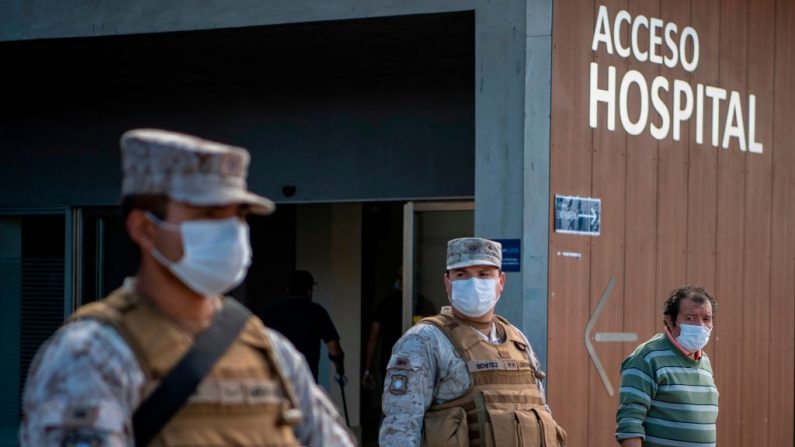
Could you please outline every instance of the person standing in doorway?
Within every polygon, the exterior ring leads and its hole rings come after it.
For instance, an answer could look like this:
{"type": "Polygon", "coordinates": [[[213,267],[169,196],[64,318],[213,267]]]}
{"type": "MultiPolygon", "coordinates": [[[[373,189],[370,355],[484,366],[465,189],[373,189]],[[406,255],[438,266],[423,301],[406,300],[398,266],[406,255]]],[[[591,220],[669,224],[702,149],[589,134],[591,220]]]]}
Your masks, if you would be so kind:
{"type": "Polygon", "coordinates": [[[702,446],[714,446],[716,442],[716,424],[718,413],[718,392],[713,379],[713,373],[709,359],[703,349],[708,342],[712,331],[716,300],[704,289],[697,286],[686,286],[674,290],[663,304],[663,317],[664,331],[637,347],[633,353],[622,362],[621,373],[620,402],[616,416],[617,423],[616,438],[623,447],[702,446]]]}
{"type": "Polygon", "coordinates": [[[318,377],[321,341],[327,344],[329,358],[335,366],[337,377],[345,382],[344,353],[341,347],[339,335],[326,309],[319,304],[313,301],[314,286],[318,285],[309,271],[297,270],[290,274],[288,281],[288,298],[267,311],[264,317],[264,321],[267,326],[283,334],[305,356],[316,382],[318,377]]]}
{"type": "MultiPolygon", "coordinates": [[[[366,347],[365,360],[365,368],[361,384],[368,389],[375,389],[382,384],[381,380],[384,376],[392,348],[402,334],[401,321],[403,297],[403,288],[402,271],[399,270],[393,286],[393,290],[379,301],[375,310],[366,347]],[[376,354],[378,354],[378,371],[373,370],[376,354]],[[380,345],[380,353],[375,349],[380,345]]],[[[413,304],[413,321],[415,322],[424,317],[432,316],[438,313],[437,307],[427,298],[420,294],[416,294],[416,300],[413,304]]]]}
{"type": "Polygon", "coordinates": [[[304,359],[286,339],[266,327],[235,300],[222,295],[244,281],[251,258],[247,213],[268,214],[275,210],[272,201],[247,191],[246,180],[250,154],[246,150],[173,132],[139,128],[125,133],[121,139],[122,179],[122,210],[127,232],[140,251],[141,259],[138,273],[101,301],[85,305],[40,348],[29,372],[23,398],[24,415],[20,432],[21,445],[35,447],[164,445],[293,446],[354,446],[354,441],[333,405],[312,379],[304,359]]]}
{"type": "Polygon", "coordinates": [[[448,241],[446,269],[443,280],[452,307],[443,307],[437,316],[424,319],[407,331],[394,346],[387,370],[383,396],[384,420],[381,427],[379,440],[382,447],[409,446],[452,446],[491,445],[502,447],[539,446],[553,447],[565,445],[565,433],[554,421],[546,405],[541,380],[544,376],[532,348],[522,332],[503,318],[495,315],[495,307],[502,293],[506,279],[501,269],[502,253],[500,243],[480,238],[462,238],[448,241]]]}

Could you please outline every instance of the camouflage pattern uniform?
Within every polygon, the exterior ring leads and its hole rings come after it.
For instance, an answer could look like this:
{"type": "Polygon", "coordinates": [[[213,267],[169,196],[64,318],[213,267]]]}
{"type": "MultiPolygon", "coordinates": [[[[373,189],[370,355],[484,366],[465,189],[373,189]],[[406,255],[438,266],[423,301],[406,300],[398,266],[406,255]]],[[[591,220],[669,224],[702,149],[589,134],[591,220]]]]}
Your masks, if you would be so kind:
{"type": "MultiPolygon", "coordinates": [[[[382,447],[401,446],[419,446],[422,438],[423,419],[426,411],[431,405],[451,401],[465,394],[470,385],[470,376],[464,361],[442,331],[435,326],[427,324],[419,324],[410,328],[394,346],[387,369],[383,399],[383,409],[385,417],[380,430],[379,443],[382,447]]],[[[528,351],[528,360],[540,371],[540,364],[531,348],[528,351]]],[[[502,342],[496,334],[494,324],[489,341],[496,344],[502,342]]],[[[541,394],[544,395],[543,385],[538,381],[541,394]]],[[[450,307],[443,307],[442,312],[450,312],[450,307]]],[[[487,338],[477,330],[472,328],[480,336],[487,338]]]]}
{"type": "MultiPolygon", "coordinates": [[[[133,352],[114,329],[95,320],[82,320],[63,326],[39,351],[31,366],[23,397],[25,417],[20,430],[21,445],[39,447],[60,446],[134,446],[131,418],[139,402],[140,389],[144,382],[144,376],[133,352]]],[[[355,444],[338,413],[326,396],[315,384],[304,358],[285,338],[273,331],[267,330],[282,369],[293,388],[303,414],[302,422],[295,427],[296,436],[303,446],[351,446],[355,444]]]]}

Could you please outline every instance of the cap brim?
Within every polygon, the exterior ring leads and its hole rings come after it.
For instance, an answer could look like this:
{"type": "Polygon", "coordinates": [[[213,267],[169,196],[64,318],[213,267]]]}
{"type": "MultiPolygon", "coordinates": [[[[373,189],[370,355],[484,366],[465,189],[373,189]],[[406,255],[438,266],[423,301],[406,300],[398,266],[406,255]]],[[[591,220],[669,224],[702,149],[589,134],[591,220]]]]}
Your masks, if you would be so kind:
{"type": "Polygon", "coordinates": [[[457,269],[469,267],[474,266],[491,266],[501,268],[501,265],[496,264],[492,262],[483,260],[473,260],[469,261],[462,261],[451,265],[447,265],[447,270],[457,269]]]}
{"type": "Polygon", "coordinates": [[[250,212],[261,215],[267,215],[272,214],[275,210],[275,204],[270,200],[264,197],[248,192],[246,192],[245,199],[241,203],[249,205],[250,212]]]}
{"type": "Polygon", "coordinates": [[[250,212],[254,214],[265,215],[273,213],[275,209],[275,204],[270,200],[266,198],[247,191],[239,190],[230,190],[219,190],[214,194],[203,194],[196,196],[191,195],[185,197],[181,197],[177,194],[170,194],[171,199],[176,201],[183,202],[196,206],[213,206],[239,204],[248,205],[250,212]]]}

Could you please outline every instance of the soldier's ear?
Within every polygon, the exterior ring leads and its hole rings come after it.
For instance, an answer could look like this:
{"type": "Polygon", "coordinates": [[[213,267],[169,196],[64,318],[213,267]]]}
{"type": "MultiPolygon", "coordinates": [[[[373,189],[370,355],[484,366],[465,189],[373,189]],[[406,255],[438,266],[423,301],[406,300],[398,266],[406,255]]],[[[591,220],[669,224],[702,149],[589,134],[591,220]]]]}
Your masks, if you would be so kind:
{"type": "Polygon", "coordinates": [[[150,252],[154,245],[154,235],[156,230],[155,225],[148,217],[145,211],[138,209],[133,209],[127,217],[126,224],[127,231],[132,241],[138,245],[144,252],[150,252]]]}

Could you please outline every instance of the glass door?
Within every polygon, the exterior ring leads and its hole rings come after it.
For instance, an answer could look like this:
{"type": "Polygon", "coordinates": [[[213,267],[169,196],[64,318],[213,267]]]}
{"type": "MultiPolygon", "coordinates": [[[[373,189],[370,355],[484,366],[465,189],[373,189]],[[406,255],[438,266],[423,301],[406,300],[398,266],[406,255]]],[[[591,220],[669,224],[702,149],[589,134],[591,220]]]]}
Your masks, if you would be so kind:
{"type": "Polygon", "coordinates": [[[17,436],[21,413],[21,396],[29,365],[40,345],[61,325],[71,308],[71,243],[72,220],[71,211],[63,209],[50,210],[0,210],[0,297],[0,357],[4,363],[4,368],[0,369],[0,419],[0,447],[16,446],[18,442],[17,436]]]}
{"type": "Polygon", "coordinates": [[[446,246],[450,239],[474,236],[474,201],[446,201],[444,202],[408,202],[404,205],[403,291],[402,328],[404,332],[423,316],[437,312],[442,306],[449,305],[443,281],[446,263],[446,246]]]}

